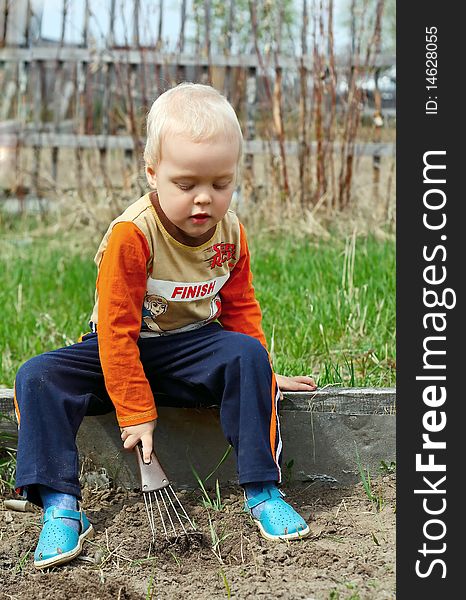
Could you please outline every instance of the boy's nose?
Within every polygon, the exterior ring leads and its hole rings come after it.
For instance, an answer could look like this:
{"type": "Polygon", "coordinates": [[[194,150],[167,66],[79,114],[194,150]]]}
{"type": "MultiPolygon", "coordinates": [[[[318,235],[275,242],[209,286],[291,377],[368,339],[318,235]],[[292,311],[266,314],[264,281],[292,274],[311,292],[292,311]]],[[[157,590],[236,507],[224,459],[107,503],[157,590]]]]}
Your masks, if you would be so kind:
{"type": "Polygon", "coordinates": [[[207,204],[211,203],[211,196],[207,192],[203,191],[199,193],[195,196],[194,202],[195,204],[199,204],[199,205],[203,204],[207,204]]]}

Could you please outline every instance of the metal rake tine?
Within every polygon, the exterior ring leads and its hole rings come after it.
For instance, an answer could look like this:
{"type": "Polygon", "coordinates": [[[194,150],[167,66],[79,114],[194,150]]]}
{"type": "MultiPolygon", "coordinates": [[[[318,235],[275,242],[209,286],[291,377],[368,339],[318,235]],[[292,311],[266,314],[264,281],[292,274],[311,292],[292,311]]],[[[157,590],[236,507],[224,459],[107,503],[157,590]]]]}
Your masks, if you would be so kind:
{"type": "Polygon", "coordinates": [[[165,493],[169,501],[174,513],[178,519],[179,522],[182,528],[184,533],[187,534],[187,532],[181,520],[180,515],[179,515],[167,490],[167,488],[164,488],[165,493]]]}
{"type": "Polygon", "coordinates": [[[162,490],[159,490],[160,496],[161,499],[164,505],[165,509],[166,512],[170,521],[171,525],[173,529],[174,535],[177,536],[177,533],[170,514],[169,510],[166,505],[165,500],[162,493],[162,490]]]}
{"type": "Polygon", "coordinates": [[[184,515],[190,524],[194,531],[196,528],[189,517],[179,499],[177,495],[174,491],[171,485],[167,486],[169,487],[176,500],[182,511],[184,515]]]}
{"type": "Polygon", "coordinates": [[[158,499],[157,494],[158,493],[154,492],[154,496],[157,503],[157,506],[164,531],[166,539],[168,539],[168,534],[166,529],[164,520],[160,508],[158,499]]]}
{"type": "Polygon", "coordinates": [[[153,507],[151,494],[149,492],[148,496],[149,496],[150,509],[150,513],[152,521],[153,536],[154,535],[155,537],[156,532],[156,528],[155,524],[154,513],[153,507]]]}
{"type": "Polygon", "coordinates": [[[147,498],[147,494],[143,493],[144,500],[147,514],[153,538],[153,541],[155,541],[155,527],[153,515],[152,504],[151,499],[149,493],[149,503],[148,504],[147,498]],[[150,511],[149,508],[149,504],[150,502],[150,511]]]}

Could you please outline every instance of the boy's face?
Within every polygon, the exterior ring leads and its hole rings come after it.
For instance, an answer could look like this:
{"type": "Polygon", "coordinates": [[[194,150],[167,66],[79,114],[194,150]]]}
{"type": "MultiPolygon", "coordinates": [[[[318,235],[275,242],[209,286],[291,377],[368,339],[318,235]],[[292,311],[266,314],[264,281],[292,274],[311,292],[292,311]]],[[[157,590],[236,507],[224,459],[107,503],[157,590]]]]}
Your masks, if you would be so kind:
{"type": "Polygon", "coordinates": [[[157,189],[160,205],[167,218],[189,236],[198,237],[203,235],[224,217],[230,205],[235,186],[238,152],[238,142],[234,143],[221,136],[208,141],[194,142],[179,134],[168,135],[162,142],[162,159],[155,168],[146,167],[146,173],[149,184],[157,189]]]}

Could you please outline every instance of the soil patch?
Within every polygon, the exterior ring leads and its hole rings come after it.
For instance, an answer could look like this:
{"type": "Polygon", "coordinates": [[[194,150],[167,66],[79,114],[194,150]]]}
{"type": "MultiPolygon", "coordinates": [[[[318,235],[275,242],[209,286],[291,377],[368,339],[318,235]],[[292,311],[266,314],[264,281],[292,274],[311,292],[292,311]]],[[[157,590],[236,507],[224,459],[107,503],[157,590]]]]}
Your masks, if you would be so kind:
{"type": "Polygon", "coordinates": [[[350,487],[335,487],[319,485],[302,485],[284,488],[288,500],[309,522],[312,534],[302,541],[273,543],[262,538],[256,526],[244,512],[240,487],[222,488],[223,509],[219,511],[204,508],[199,492],[179,492],[180,500],[203,534],[202,542],[197,538],[189,543],[153,543],[144,505],[140,493],[121,489],[93,490],[85,486],[83,506],[96,531],[95,539],[85,542],[83,554],[68,565],[41,572],[33,568],[32,557],[40,529],[41,511],[21,513],[5,510],[2,502],[0,508],[0,600],[35,600],[53,598],[68,598],[100,600],[184,600],[188,598],[203,600],[231,598],[252,599],[380,600],[395,598],[395,476],[385,474],[372,482],[374,495],[379,499],[378,506],[369,500],[360,484],[350,487]]]}

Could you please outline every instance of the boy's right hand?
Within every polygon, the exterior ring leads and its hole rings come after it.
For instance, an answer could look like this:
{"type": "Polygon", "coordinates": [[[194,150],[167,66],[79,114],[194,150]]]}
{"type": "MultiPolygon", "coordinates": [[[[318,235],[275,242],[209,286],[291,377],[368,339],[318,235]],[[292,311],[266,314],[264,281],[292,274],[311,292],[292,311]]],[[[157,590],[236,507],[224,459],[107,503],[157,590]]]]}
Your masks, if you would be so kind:
{"type": "Polygon", "coordinates": [[[156,420],[132,426],[126,426],[121,429],[121,438],[124,443],[123,445],[125,449],[132,450],[140,440],[143,448],[143,459],[145,463],[150,463],[153,446],[153,434],[156,424],[156,420]]]}

